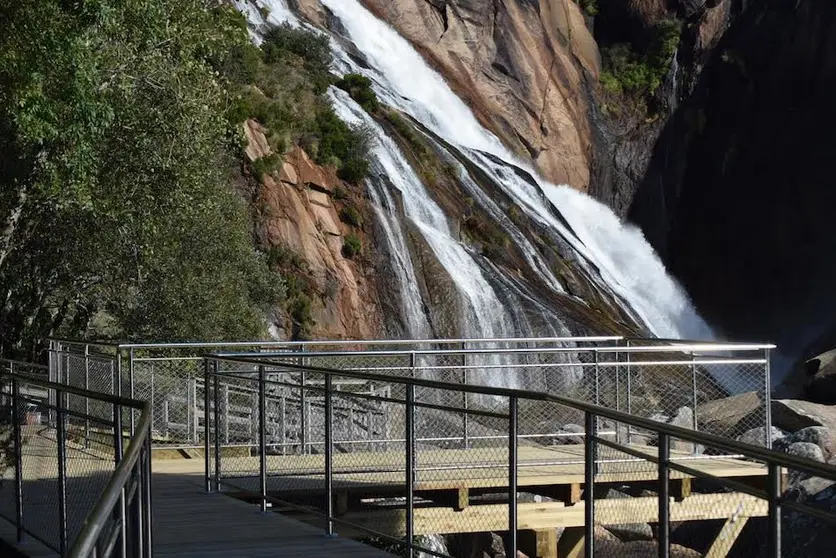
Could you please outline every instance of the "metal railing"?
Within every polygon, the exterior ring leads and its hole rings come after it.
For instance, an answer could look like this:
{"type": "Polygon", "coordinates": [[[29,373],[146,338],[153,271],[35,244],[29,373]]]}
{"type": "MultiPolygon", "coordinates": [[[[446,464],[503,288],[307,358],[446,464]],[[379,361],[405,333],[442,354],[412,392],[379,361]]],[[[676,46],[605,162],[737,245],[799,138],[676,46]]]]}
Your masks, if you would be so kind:
{"type": "Polygon", "coordinates": [[[836,467],[560,395],[517,389],[457,383],[370,370],[343,370],[280,361],[287,355],[212,355],[205,357],[203,405],[210,412],[203,424],[207,492],[227,488],[254,495],[264,512],[273,505],[296,510],[297,517],[322,517],[329,535],[338,528],[403,547],[409,553],[448,556],[442,545],[428,543],[444,533],[505,532],[505,555],[516,556],[522,529],[543,531],[545,538],[558,526],[581,530],[586,556],[624,555],[612,532],[628,527],[652,533],[642,541],[653,548],[652,555],[668,556],[674,543],[671,525],[693,520],[725,522],[716,538],[699,535],[692,545],[705,555],[724,556],[734,548],[743,555],[790,556],[797,547],[799,524],[809,538],[836,527],[836,513],[825,503],[799,497],[794,488],[812,477],[836,482],[836,467]],[[228,445],[230,399],[223,394],[246,386],[256,393],[255,446],[247,452],[228,445]],[[575,416],[583,426],[564,437],[525,436],[532,423],[525,409],[534,407],[554,416],[575,416]],[[479,439],[463,440],[437,434],[442,424],[454,431],[461,428],[466,416],[479,439]],[[381,425],[365,418],[370,409],[387,418],[381,425]],[[301,429],[310,437],[302,443],[290,433],[301,429]],[[561,517],[552,525],[547,522],[554,513],[561,517]],[[371,388],[389,386],[385,394],[371,388]],[[316,405],[303,405],[305,397],[316,405]]]}
{"type": "Polygon", "coordinates": [[[0,515],[16,526],[18,544],[30,537],[63,556],[81,557],[96,556],[151,556],[151,451],[150,438],[151,408],[147,403],[50,381],[48,367],[9,360],[0,360],[0,406],[4,456],[11,457],[3,466],[3,482],[0,486],[0,515]],[[139,420],[132,436],[123,429],[124,419],[136,410],[139,420]]]}
{"type": "MultiPolygon", "coordinates": [[[[411,376],[458,383],[499,385],[559,394],[644,417],[668,421],[732,438],[769,424],[769,345],[738,345],[611,337],[579,337],[573,338],[407,340],[138,344],[91,343],[58,339],[50,341],[50,374],[53,381],[149,401],[153,410],[152,433],[155,448],[199,448],[203,446],[204,384],[201,355],[209,350],[271,355],[275,361],[349,370],[374,370],[384,375],[411,376]],[[700,410],[708,403],[741,393],[750,393],[751,415],[729,430],[723,424],[704,421],[700,410]]],[[[252,385],[231,388],[225,444],[253,445],[258,440],[240,435],[243,427],[252,423],[255,395],[252,385]]],[[[480,434],[470,432],[468,420],[456,436],[467,441],[480,434]]],[[[524,435],[571,436],[571,432],[540,430],[524,435]]],[[[279,390],[274,396],[287,408],[297,405],[279,390]]],[[[321,401],[309,400],[303,389],[301,406],[321,407],[321,401]]],[[[461,405],[477,404],[479,396],[464,396],[461,405]]],[[[636,433],[628,427],[619,436],[633,439],[636,433]]],[[[548,416],[540,416],[542,424],[553,423],[548,416]]],[[[136,418],[132,413],[128,425],[133,430],[136,418]]],[[[581,427],[569,419],[562,426],[581,427]]],[[[772,440],[763,432],[764,444],[768,447],[772,440]]],[[[306,427],[300,424],[302,439],[307,435],[306,427]]]]}

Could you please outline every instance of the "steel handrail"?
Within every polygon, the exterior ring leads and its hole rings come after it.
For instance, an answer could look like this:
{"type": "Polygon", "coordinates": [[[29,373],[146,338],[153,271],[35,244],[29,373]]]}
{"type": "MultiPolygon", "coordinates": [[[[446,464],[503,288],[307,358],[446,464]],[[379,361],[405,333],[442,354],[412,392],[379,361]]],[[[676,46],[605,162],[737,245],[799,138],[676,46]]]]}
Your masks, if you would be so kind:
{"type": "MultiPolygon", "coordinates": [[[[828,478],[836,478],[836,466],[826,464],[810,459],[771,450],[710,434],[648,419],[597,405],[557,395],[518,389],[453,383],[417,378],[391,376],[378,374],[290,364],[279,364],[266,360],[251,358],[242,359],[224,355],[207,354],[205,359],[212,361],[234,362],[240,364],[254,364],[274,369],[283,369],[308,372],[330,376],[341,376],[449,391],[532,400],[563,405],[591,415],[605,418],[689,442],[722,449],[751,458],[791,469],[801,469],[816,475],[828,478]]],[[[222,374],[229,375],[230,371],[222,374]]]]}
{"type": "Polygon", "coordinates": [[[361,339],[351,340],[295,341],[245,341],[223,342],[184,342],[162,343],[129,343],[100,341],[92,342],[59,338],[49,338],[49,341],[68,344],[130,349],[177,348],[209,348],[232,347],[281,347],[285,346],[296,347],[327,345],[343,346],[360,344],[367,345],[411,345],[477,343],[494,343],[549,342],[592,342],[615,341],[623,340],[624,336],[578,336],[580,337],[487,338],[433,339],[383,339],[365,340],[361,339]]]}
{"type": "MultiPolygon", "coordinates": [[[[92,391],[46,380],[20,373],[2,370],[0,376],[61,393],[74,395],[122,407],[140,410],[141,415],[135,435],[131,439],[103,493],[86,519],[81,530],[69,552],[69,556],[81,558],[92,554],[95,547],[97,539],[108,518],[121,495],[134,468],[138,463],[144,441],[150,438],[152,411],[149,403],[105,393],[92,391]]],[[[12,363],[18,366],[47,370],[44,366],[4,359],[0,359],[0,363],[12,363]]]]}
{"type": "MultiPolygon", "coordinates": [[[[269,357],[284,358],[310,358],[333,357],[357,358],[365,356],[432,356],[524,354],[552,354],[597,353],[660,353],[683,352],[703,353],[736,352],[751,352],[775,349],[776,345],[766,344],[757,344],[697,345],[688,343],[679,345],[645,346],[565,347],[489,349],[418,350],[359,351],[295,352],[266,353],[262,352],[254,353],[231,352],[211,353],[220,356],[235,356],[259,358],[269,357]]],[[[637,365],[643,363],[636,360],[637,365]]]]}
{"type": "Polygon", "coordinates": [[[108,522],[134,469],[139,462],[143,446],[150,438],[152,411],[149,403],[134,401],[140,405],[134,408],[141,409],[141,415],[136,427],[135,433],[124,452],[123,456],[106,487],[93,509],[87,517],[79,534],[69,553],[70,558],[84,558],[93,554],[99,536],[103,528],[108,522]]]}

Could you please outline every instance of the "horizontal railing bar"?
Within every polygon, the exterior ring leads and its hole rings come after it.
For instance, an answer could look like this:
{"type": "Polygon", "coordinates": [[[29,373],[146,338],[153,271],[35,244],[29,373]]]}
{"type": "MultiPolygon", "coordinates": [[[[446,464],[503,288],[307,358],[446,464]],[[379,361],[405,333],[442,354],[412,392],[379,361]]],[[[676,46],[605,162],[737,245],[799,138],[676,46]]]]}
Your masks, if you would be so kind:
{"type": "MultiPolygon", "coordinates": [[[[0,359],[0,364],[8,364],[13,365],[16,367],[22,367],[28,369],[33,369],[41,371],[48,371],[48,367],[44,365],[37,364],[21,361],[10,359],[0,359]]],[[[16,371],[16,373],[22,373],[17,371],[16,371]]]]}
{"type": "Polygon", "coordinates": [[[213,353],[218,356],[232,356],[266,358],[298,358],[302,356],[309,358],[333,357],[354,358],[373,356],[408,356],[415,355],[415,357],[443,355],[481,355],[526,354],[596,353],[674,353],[678,352],[699,353],[752,352],[775,348],[773,345],[745,344],[730,344],[726,345],[716,344],[706,345],[681,344],[657,346],[652,345],[644,346],[566,347],[459,349],[362,351],[332,351],[322,352],[308,351],[304,353],[267,353],[263,352],[255,353],[227,352],[213,353]]]}
{"type": "MultiPolygon", "coordinates": [[[[298,341],[212,342],[208,343],[202,342],[165,343],[158,344],[152,343],[123,343],[117,344],[118,347],[139,349],[154,348],[195,348],[242,347],[249,346],[260,347],[281,346],[300,347],[330,345],[338,346],[355,345],[414,345],[476,343],[516,343],[539,342],[591,342],[618,341],[622,340],[624,336],[582,336],[578,337],[492,338],[429,339],[397,339],[349,340],[298,341]]],[[[113,346],[108,344],[104,346],[113,346]]]]}
{"type": "MultiPolygon", "coordinates": [[[[470,415],[483,416],[491,418],[507,419],[509,415],[487,411],[449,407],[421,402],[416,402],[413,404],[418,407],[470,415]]],[[[360,398],[397,404],[406,405],[405,400],[383,396],[375,396],[368,394],[336,391],[332,390],[332,395],[338,397],[347,397],[360,398]]],[[[317,386],[293,384],[268,380],[264,380],[267,385],[275,385],[287,387],[291,389],[298,390],[303,389],[307,391],[326,392],[326,388],[317,386]]],[[[216,374],[221,377],[235,377],[235,372],[224,372],[216,374]]],[[[282,400],[273,394],[272,395],[273,400],[282,400]]],[[[258,382],[258,379],[253,379],[252,382],[258,382]]]]}
{"type": "Polygon", "coordinates": [[[10,376],[15,378],[22,384],[34,385],[68,394],[87,398],[93,400],[137,409],[141,409],[145,408],[145,403],[141,401],[120,396],[111,395],[106,393],[88,390],[70,385],[54,382],[14,372],[14,373],[0,370],[0,377],[5,376],[10,376]]]}
{"type": "MultiPolygon", "coordinates": [[[[826,478],[836,478],[836,466],[824,464],[813,460],[788,454],[780,454],[770,450],[724,438],[709,433],[691,430],[673,425],[659,422],[562,396],[531,391],[514,389],[449,383],[429,380],[384,376],[376,374],[349,372],[324,368],[283,364],[283,368],[336,376],[353,377],[432,388],[449,391],[501,396],[560,404],[612,420],[654,432],[665,433],[672,437],[713,447],[722,448],[732,453],[741,454],[781,466],[805,470],[826,478]]],[[[217,361],[258,364],[268,366],[277,366],[269,361],[252,358],[244,359],[227,356],[210,354],[205,357],[211,361],[217,361]]]]}

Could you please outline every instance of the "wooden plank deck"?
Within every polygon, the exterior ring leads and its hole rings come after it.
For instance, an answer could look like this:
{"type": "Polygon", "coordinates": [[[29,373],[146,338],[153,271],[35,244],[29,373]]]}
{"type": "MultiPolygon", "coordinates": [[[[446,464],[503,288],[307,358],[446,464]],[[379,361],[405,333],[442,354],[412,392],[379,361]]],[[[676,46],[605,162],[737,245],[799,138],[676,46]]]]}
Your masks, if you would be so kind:
{"type": "Polygon", "coordinates": [[[261,513],[258,507],[220,493],[206,494],[203,490],[203,476],[197,475],[154,473],[153,480],[154,555],[159,556],[196,557],[299,557],[312,558],[340,556],[351,558],[391,558],[390,554],[347,538],[326,537],[323,530],[273,512],[261,513]]]}
{"type": "MultiPolygon", "coordinates": [[[[503,488],[508,484],[507,448],[501,448],[459,450],[430,450],[417,452],[418,469],[415,487],[417,491],[468,488],[503,488]]],[[[584,445],[521,446],[518,451],[519,460],[518,487],[584,483],[584,445]]],[[[341,488],[371,488],[378,489],[403,487],[405,483],[405,457],[403,451],[338,453],[333,456],[334,486],[341,488]]],[[[300,456],[267,456],[270,490],[298,489],[317,490],[323,485],[324,455],[304,455],[300,456]]],[[[733,458],[691,458],[687,452],[671,451],[672,459],[707,475],[724,478],[765,476],[767,472],[765,465],[733,458]]],[[[651,481],[657,478],[657,465],[649,461],[601,462],[596,477],[597,483],[651,481]]],[[[259,457],[222,457],[221,468],[223,476],[241,476],[240,482],[249,477],[258,477],[259,457]]],[[[201,474],[205,471],[203,459],[155,461],[156,470],[172,473],[201,474]]],[[[648,446],[631,446],[635,450],[654,457],[658,449],[648,446]]],[[[601,453],[601,458],[624,459],[627,455],[610,453],[601,453]]],[[[672,469],[671,479],[681,479],[689,476],[672,469]]]]}

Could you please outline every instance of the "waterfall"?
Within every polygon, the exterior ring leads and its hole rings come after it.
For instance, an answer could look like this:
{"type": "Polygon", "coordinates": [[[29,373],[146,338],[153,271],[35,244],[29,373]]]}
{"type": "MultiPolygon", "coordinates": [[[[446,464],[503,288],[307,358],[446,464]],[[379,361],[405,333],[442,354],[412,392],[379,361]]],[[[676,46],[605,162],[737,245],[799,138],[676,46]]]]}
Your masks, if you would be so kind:
{"type": "MultiPolygon", "coordinates": [[[[548,184],[529,165],[512,154],[497,137],[481,125],[470,110],[406,40],[355,0],[320,0],[332,15],[341,35],[330,35],[336,73],[361,73],[370,79],[381,102],[412,117],[440,140],[427,137],[457,174],[462,188],[511,239],[543,287],[558,295],[570,296],[533,243],[467,169],[474,167],[559,245],[566,246],[578,256],[574,260],[601,289],[622,300],[624,309],[657,336],[675,338],[712,338],[711,331],[694,310],[681,288],[668,276],[660,260],[638,229],[623,224],[607,207],[570,187],[548,184]]],[[[443,309],[457,325],[457,336],[495,338],[531,335],[566,335],[572,332],[561,321],[559,312],[538,300],[537,293],[527,293],[507,271],[497,270],[489,260],[468,250],[457,237],[443,211],[404,156],[396,142],[343,91],[332,88],[329,93],[336,113],[348,123],[367,126],[375,138],[367,189],[383,240],[377,249],[386,253],[399,291],[395,294],[405,335],[416,338],[432,337],[434,325],[422,293],[410,245],[411,233],[421,238],[453,285],[457,304],[443,309]],[[531,311],[541,316],[531,322],[531,311]]],[[[476,381],[511,387],[536,388],[537,383],[495,357],[485,357],[473,363],[487,366],[476,381]]],[[[266,0],[258,4],[268,8],[266,23],[275,24],[285,21],[303,25],[282,0],[266,0]]],[[[243,0],[237,5],[256,27],[266,22],[262,12],[243,0]]],[[[582,375],[580,368],[566,371],[565,382],[582,375]]]]}
{"type": "Polygon", "coordinates": [[[449,143],[459,147],[535,220],[546,225],[564,239],[600,273],[606,287],[625,301],[636,317],[656,335],[661,337],[712,338],[711,330],[697,314],[683,291],[668,275],[658,257],[638,229],[624,225],[606,206],[571,188],[547,183],[532,169],[504,147],[497,137],[484,128],[460,98],[456,96],[441,76],[430,67],[413,47],[386,23],[378,19],[356,0],[322,0],[323,4],[338,18],[347,37],[365,58],[368,68],[361,68],[348,57],[340,57],[343,64],[373,80],[376,92],[383,102],[407,113],[449,143]],[[527,172],[532,180],[525,180],[514,168],[527,172]]]}

